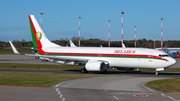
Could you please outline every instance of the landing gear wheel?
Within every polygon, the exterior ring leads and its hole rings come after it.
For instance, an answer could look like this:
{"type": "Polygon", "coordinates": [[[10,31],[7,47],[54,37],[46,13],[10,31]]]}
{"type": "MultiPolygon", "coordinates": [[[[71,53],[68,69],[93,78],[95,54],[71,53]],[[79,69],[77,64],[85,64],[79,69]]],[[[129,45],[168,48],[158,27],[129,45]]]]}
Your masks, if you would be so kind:
{"type": "Polygon", "coordinates": [[[157,71],[155,74],[156,76],[160,74],[158,73],[157,71]]]}
{"type": "Polygon", "coordinates": [[[88,73],[88,71],[84,68],[82,68],[81,71],[81,73],[88,73]]]}
{"type": "Polygon", "coordinates": [[[81,73],[85,73],[85,71],[83,67],[81,70],[81,73]]]}

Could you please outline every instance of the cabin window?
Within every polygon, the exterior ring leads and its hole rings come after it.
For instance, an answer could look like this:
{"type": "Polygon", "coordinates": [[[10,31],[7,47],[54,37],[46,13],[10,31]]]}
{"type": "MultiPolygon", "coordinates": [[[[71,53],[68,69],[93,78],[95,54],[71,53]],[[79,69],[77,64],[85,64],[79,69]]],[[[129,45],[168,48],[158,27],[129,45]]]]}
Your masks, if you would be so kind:
{"type": "Polygon", "coordinates": [[[159,54],[160,57],[169,57],[169,55],[165,54],[159,54]]]}

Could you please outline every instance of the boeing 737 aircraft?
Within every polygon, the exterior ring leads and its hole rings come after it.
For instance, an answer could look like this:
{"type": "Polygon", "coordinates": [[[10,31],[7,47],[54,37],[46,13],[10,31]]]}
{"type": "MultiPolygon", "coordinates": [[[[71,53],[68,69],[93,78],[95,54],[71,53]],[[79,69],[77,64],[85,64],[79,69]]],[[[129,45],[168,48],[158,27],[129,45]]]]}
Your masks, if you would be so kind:
{"type": "MultiPolygon", "coordinates": [[[[106,72],[107,67],[111,68],[115,67],[119,70],[130,70],[135,68],[140,69],[138,68],[156,69],[156,75],[158,75],[158,71],[162,71],[176,63],[176,60],[168,56],[168,54],[164,52],[152,49],[138,48],[121,48],[119,47],[115,48],[109,47],[62,47],[48,40],[48,39],[39,25],[34,16],[35,15],[29,15],[29,19],[32,37],[33,45],[33,49],[34,49],[36,53],[34,54],[24,54],[27,56],[40,57],[48,60],[49,61],[60,64],[69,65],[78,65],[82,66],[81,72],[83,73],[87,73],[89,71],[93,71],[106,72]]],[[[20,54],[16,49],[10,41],[11,46],[13,50],[16,54],[20,54]]]]}

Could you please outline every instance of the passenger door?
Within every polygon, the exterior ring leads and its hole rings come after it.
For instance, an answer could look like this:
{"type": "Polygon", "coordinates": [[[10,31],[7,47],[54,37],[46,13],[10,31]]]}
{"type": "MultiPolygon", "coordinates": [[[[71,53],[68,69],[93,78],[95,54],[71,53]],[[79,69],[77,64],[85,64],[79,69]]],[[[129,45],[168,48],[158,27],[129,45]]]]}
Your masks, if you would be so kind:
{"type": "Polygon", "coordinates": [[[148,61],[151,62],[153,61],[153,52],[150,52],[148,57],[148,61]]]}

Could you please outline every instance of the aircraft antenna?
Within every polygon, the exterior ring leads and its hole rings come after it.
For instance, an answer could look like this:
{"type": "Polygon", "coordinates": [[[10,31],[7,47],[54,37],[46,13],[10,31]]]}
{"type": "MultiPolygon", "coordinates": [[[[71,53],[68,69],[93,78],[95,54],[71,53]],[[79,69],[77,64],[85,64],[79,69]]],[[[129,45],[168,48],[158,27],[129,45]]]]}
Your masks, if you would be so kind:
{"type": "Polygon", "coordinates": [[[41,12],[40,15],[41,13],[41,30],[42,28],[42,15],[45,14],[41,12]]]}

